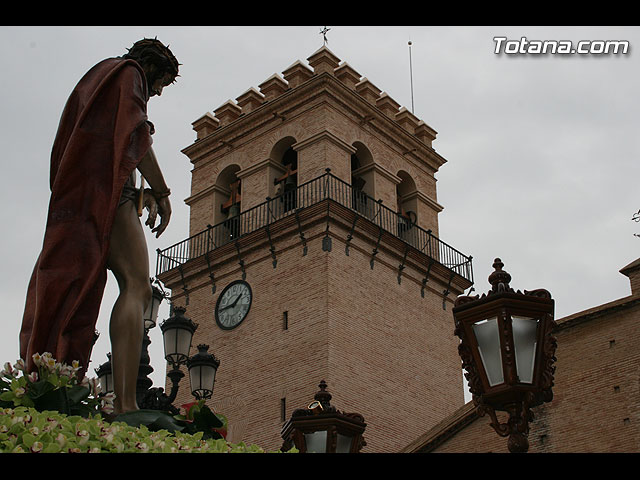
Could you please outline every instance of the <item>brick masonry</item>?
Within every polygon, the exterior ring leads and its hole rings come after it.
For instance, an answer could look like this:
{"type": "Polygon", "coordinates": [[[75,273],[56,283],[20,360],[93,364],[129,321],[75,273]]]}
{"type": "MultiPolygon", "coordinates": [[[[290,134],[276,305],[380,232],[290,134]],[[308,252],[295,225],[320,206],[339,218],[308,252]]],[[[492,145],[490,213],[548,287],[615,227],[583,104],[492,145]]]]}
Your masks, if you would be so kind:
{"type": "MultiPolygon", "coordinates": [[[[360,223],[348,242],[353,213],[325,203],[305,214],[303,229],[307,244],[307,255],[291,216],[272,225],[271,242],[262,231],[240,240],[240,255],[232,243],[216,248],[209,257],[215,280],[215,293],[205,260],[195,259],[184,266],[184,278],[174,269],[159,277],[173,293],[173,304],[185,306],[189,317],[199,324],[193,344],[205,343],[221,362],[211,405],[229,418],[229,440],[257,444],[270,451],[281,446],[280,429],[293,410],[311,402],[321,380],[326,380],[333,404],[341,411],[361,413],[367,423],[365,452],[395,452],[463,405],[462,375],[451,313],[453,299],[471,284],[457,276],[451,283],[443,266],[434,268],[422,296],[422,289],[428,257],[417,251],[405,258],[405,244],[391,235],[377,243],[376,231],[360,223]],[[215,325],[214,308],[221,289],[244,274],[255,295],[249,315],[237,328],[225,332],[215,325]],[[331,251],[324,249],[326,235],[331,239],[331,251]],[[274,249],[277,263],[274,269],[270,246],[274,249]]],[[[360,160],[359,170],[366,179],[365,192],[396,212],[400,205],[418,212],[417,225],[438,234],[437,215],[442,208],[437,202],[435,173],[445,161],[432,147],[436,132],[404,109],[324,47],[309,57],[310,69],[299,62],[245,93],[192,123],[198,139],[183,151],[193,163],[191,196],[185,201],[190,207],[190,236],[224,219],[219,203],[229,195],[229,182],[241,179],[241,205],[244,212],[279,193],[272,180],[287,171],[281,162],[284,151],[290,147],[297,153],[297,185],[324,175],[326,168],[349,185],[353,175],[352,154],[360,160]]],[[[182,391],[176,405],[192,400],[182,391]]]]}

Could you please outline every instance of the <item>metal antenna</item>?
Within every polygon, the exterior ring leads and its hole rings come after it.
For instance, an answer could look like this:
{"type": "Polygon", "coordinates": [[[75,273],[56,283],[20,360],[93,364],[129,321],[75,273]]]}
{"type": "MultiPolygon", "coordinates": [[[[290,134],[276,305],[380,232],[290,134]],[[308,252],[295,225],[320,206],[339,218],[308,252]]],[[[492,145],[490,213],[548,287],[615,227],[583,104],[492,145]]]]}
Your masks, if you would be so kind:
{"type": "Polygon", "coordinates": [[[410,38],[408,42],[409,54],[410,78],[411,98],[412,109],[412,113],[415,113],[414,110],[413,85],[412,64],[411,52],[411,48],[412,44],[410,38]]]}

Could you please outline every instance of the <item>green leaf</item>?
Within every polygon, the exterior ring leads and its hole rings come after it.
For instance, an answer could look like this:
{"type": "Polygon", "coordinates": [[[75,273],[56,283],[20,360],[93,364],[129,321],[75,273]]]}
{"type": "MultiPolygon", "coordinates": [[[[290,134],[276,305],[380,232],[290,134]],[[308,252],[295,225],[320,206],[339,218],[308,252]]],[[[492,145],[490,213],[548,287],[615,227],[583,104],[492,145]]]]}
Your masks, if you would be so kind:
{"type": "Polygon", "coordinates": [[[62,447],[56,442],[52,442],[45,445],[44,449],[41,451],[44,453],[58,453],[60,452],[62,447]]]}
{"type": "Polygon", "coordinates": [[[12,402],[16,397],[15,393],[12,391],[7,391],[0,394],[0,400],[10,402],[12,402]]]}
{"type": "Polygon", "coordinates": [[[30,448],[36,440],[36,438],[33,434],[25,432],[22,437],[22,442],[25,447],[30,448]]]}
{"type": "Polygon", "coordinates": [[[209,409],[205,404],[200,410],[194,413],[194,420],[197,426],[205,431],[209,431],[213,428],[219,428],[223,426],[223,422],[209,409]]]}
{"type": "Polygon", "coordinates": [[[76,385],[67,389],[67,396],[71,404],[78,404],[90,396],[90,389],[81,385],[76,385]]]}
{"type": "Polygon", "coordinates": [[[52,391],[56,388],[53,385],[46,381],[39,381],[30,384],[28,388],[28,394],[31,399],[35,400],[52,391]]]}
{"type": "Polygon", "coordinates": [[[68,401],[66,389],[56,389],[47,392],[39,396],[34,399],[34,406],[38,411],[53,410],[63,413],[69,413],[69,401],[68,401]]]}
{"type": "Polygon", "coordinates": [[[170,432],[182,432],[185,428],[184,424],[174,419],[171,415],[161,411],[148,409],[142,409],[136,411],[128,412],[118,415],[115,419],[115,421],[121,421],[131,426],[146,426],[148,429],[153,431],[166,430],[170,432]]]}
{"type": "Polygon", "coordinates": [[[16,405],[22,405],[26,407],[34,407],[34,403],[32,399],[29,397],[25,395],[25,396],[17,398],[16,399],[14,403],[16,403],[16,405]]]}

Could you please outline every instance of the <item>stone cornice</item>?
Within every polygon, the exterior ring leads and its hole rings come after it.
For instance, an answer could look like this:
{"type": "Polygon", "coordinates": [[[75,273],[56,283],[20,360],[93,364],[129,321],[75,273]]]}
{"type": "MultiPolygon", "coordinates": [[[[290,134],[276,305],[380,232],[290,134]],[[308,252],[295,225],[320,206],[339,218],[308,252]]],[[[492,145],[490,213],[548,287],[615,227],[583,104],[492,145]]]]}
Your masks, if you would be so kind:
{"type": "Polygon", "coordinates": [[[380,174],[388,179],[393,183],[397,185],[401,183],[401,178],[393,174],[378,164],[372,163],[363,166],[351,172],[355,175],[361,175],[373,171],[380,174]]]}
{"type": "Polygon", "coordinates": [[[327,140],[351,154],[355,153],[356,149],[350,145],[346,143],[331,132],[324,130],[326,131],[319,132],[305,139],[298,142],[291,147],[295,150],[299,151],[323,140],[327,140]]]}
{"type": "Polygon", "coordinates": [[[240,180],[254,173],[259,170],[263,169],[267,167],[272,167],[281,171],[282,173],[286,172],[286,168],[282,164],[271,159],[267,157],[267,159],[261,161],[253,164],[246,168],[237,172],[237,176],[240,180]]]}
{"type": "Polygon", "coordinates": [[[213,192],[219,192],[225,194],[230,194],[229,190],[222,187],[214,184],[188,197],[184,200],[185,204],[190,206],[197,201],[200,200],[208,195],[213,192]]]}
{"type": "Polygon", "coordinates": [[[415,191],[408,194],[403,197],[404,199],[409,200],[416,198],[420,201],[430,206],[430,207],[438,212],[442,211],[445,208],[437,202],[421,192],[415,191]]]}
{"type": "Polygon", "coordinates": [[[315,95],[328,94],[344,103],[351,105],[350,109],[360,122],[366,119],[371,129],[397,146],[398,151],[410,153],[419,161],[426,164],[435,171],[447,161],[414,133],[409,132],[385,111],[363,97],[330,73],[325,72],[320,74],[316,74],[293,89],[286,90],[280,95],[247,113],[243,113],[234,121],[218,128],[181,151],[195,163],[210,152],[223,146],[223,141],[232,142],[238,137],[246,135],[248,131],[260,128],[270,122],[283,120],[275,117],[282,116],[282,109],[289,111],[302,105],[316,89],[315,95]]]}

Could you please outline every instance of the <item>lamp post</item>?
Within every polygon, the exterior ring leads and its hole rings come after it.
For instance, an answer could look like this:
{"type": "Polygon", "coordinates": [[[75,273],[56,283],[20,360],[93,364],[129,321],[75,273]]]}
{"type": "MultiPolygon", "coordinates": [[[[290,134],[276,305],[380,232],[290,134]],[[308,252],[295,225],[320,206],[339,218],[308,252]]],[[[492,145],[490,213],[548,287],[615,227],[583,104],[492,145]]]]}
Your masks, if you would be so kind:
{"type": "Polygon", "coordinates": [[[359,453],[362,447],[366,445],[363,436],[366,426],[363,416],[357,413],[342,413],[330,404],[331,394],[326,391],[327,385],[323,379],[319,385],[320,389],[314,397],[314,401],[309,404],[307,408],[294,410],[291,417],[285,424],[282,429],[281,435],[284,441],[281,450],[288,451],[294,446],[302,453],[359,453]]]}
{"type": "Polygon", "coordinates": [[[508,285],[512,277],[504,270],[502,261],[498,257],[493,264],[495,271],[488,277],[493,289],[481,296],[461,296],[457,298],[453,312],[455,324],[455,333],[461,340],[458,349],[474,404],[480,417],[489,414],[491,425],[500,436],[508,437],[509,452],[527,452],[529,447],[528,439],[529,423],[534,418],[530,408],[552,401],[552,392],[556,344],[552,331],[554,325],[554,301],[547,290],[515,291],[508,285]],[[495,411],[508,412],[508,423],[500,423],[495,411]]]}
{"type": "Polygon", "coordinates": [[[153,279],[151,279],[152,294],[150,302],[146,310],[143,315],[143,322],[144,330],[141,354],[138,370],[138,376],[136,384],[136,397],[138,405],[142,408],[152,408],[156,403],[155,396],[163,393],[162,389],[152,388],[153,382],[148,376],[152,373],[154,369],[150,364],[150,357],[148,352],[148,348],[151,342],[149,335],[149,331],[156,326],[157,318],[160,304],[167,295],[159,288],[153,284],[153,279]]]}

